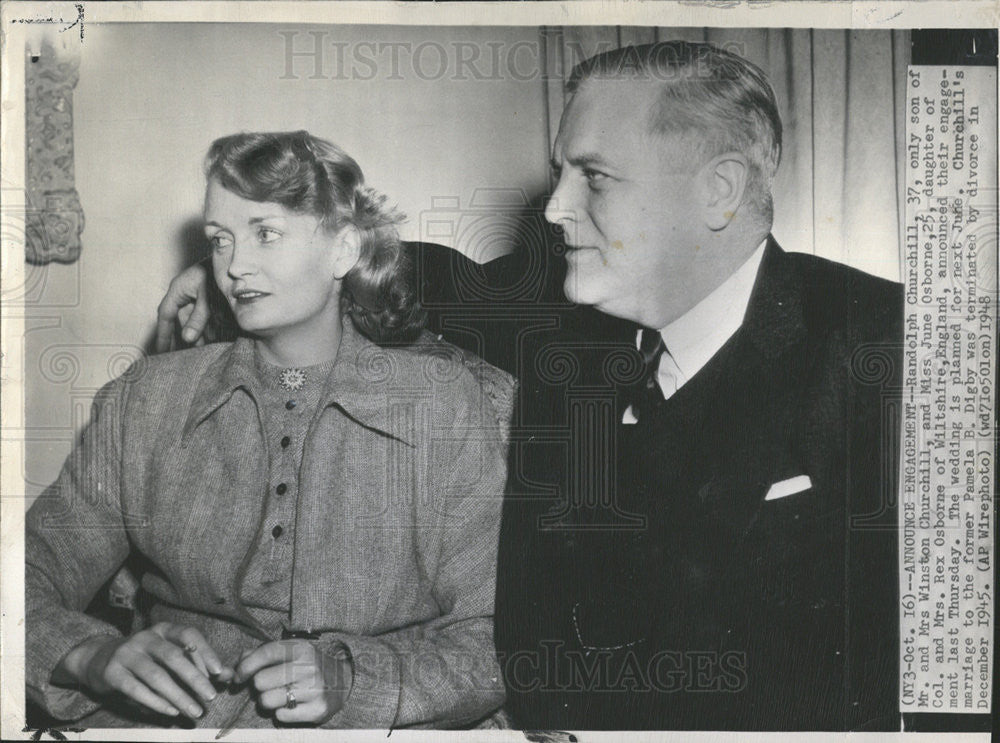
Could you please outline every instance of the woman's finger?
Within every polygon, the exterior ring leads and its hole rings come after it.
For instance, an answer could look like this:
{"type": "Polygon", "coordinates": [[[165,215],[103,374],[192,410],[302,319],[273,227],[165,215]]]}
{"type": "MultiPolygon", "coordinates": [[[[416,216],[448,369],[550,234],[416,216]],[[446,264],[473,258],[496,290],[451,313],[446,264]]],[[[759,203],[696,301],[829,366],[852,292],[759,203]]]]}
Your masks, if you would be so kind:
{"type": "MultiPolygon", "coordinates": [[[[232,670],[223,665],[218,655],[202,633],[194,627],[174,625],[169,632],[167,638],[181,646],[192,660],[206,675],[223,676],[227,670],[231,676],[232,670]]],[[[227,676],[220,680],[228,680],[227,676]]]]}
{"type": "Polygon", "coordinates": [[[105,680],[110,687],[143,706],[157,713],[169,716],[177,716],[181,714],[177,708],[151,690],[134,676],[130,671],[120,664],[114,663],[108,665],[105,674],[105,680]]]}
{"type": "Polygon", "coordinates": [[[326,705],[322,698],[317,698],[303,704],[298,704],[293,708],[283,707],[276,709],[275,718],[279,721],[285,723],[318,723],[324,721],[330,716],[326,705]]]}
{"type": "Polygon", "coordinates": [[[141,682],[131,676],[123,685],[120,691],[134,701],[157,713],[175,717],[180,715],[179,710],[164,699],[152,691],[141,682]]]}
{"type": "Polygon", "coordinates": [[[179,625],[165,622],[161,622],[151,627],[151,632],[160,638],[181,648],[186,658],[207,680],[210,674],[202,656],[205,649],[211,649],[204,637],[195,628],[185,625],[179,625]]]}
{"type": "Polygon", "coordinates": [[[240,660],[236,667],[234,681],[237,683],[241,683],[255,676],[263,668],[292,661],[296,656],[295,644],[303,641],[273,641],[262,645],[240,660]]]}
{"type": "Polygon", "coordinates": [[[197,643],[189,642],[182,645],[182,649],[191,662],[193,663],[200,673],[207,677],[214,675],[209,669],[207,664],[201,652],[200,646],[197,643]]]}
{"type": "Polygon", "coordinates": [[[177,627],[167,635],[166,639],[180,647],[186,657],[203,676],[207,679],[212,675],[207,666],[202,654],[203,643],[199,640],[194,638],[189,635],[186,639],[184,635],[184,630],[191,628],[177,627]]]}
{"type": "Polygon", "coordinates": [[[155,346],[157,354],[171,351],[175,329],[175,322],[177,310],[176,306],[168,302],[169,294],[161,303],[158,309],[158,317],[157,321],[155,346]]]}
{"type": "Polygon", "coordinates": [[[204,332],[210,316],[210,308],[207,296],[207,284],[203,284],[196,298],[192,311],[187,319],[183,322],[182,336],[187,343],[192,343],[200,339],[204,332]]]}
{"type": "Polygon", "coordinates": [[[187,716],[194,718],[200,717],[203,712],[202,708],[177,684],[166,670],[147,655],[137,655],[124,664],[133,675],[155,693],[167,701],[187,716]]]}
{"type": "Polygon", "coordinates": [[[216,696],[216,692],[207,675],[197,668],[191,660],[190,655],[177,645],[167,639],[151,644],[148,650],[149,655],[157,661],[189,689],[195,693],[204,701],[212,701],[216,696]]]}
{"type": "Polygon", "coordinates": [[[156,352],[168,351],[171,347],[180,309],[194,302],[193,312],[183,324],[182,336],[189,344],[197,339],[203,329],[208,316],[207,289],[207,268],[201,262],[189,267],[172,279],[167,291],[157,309],[156,352]]]}
{"type": "Polygon", "coordinates": [[[190,318],[194,310],[195,304],[191,303],[178,308],[176,321],[179,327],[183,328],[190,318]]]}
{"type": "Polygon", "coordinates": [[[316,691],[300,687],[295,684],[289,684],[270,689],[260,694],[258,700],[262,708],[269,710],[276,710],[287,706],[294,697],[294,706],[296,706],[310,702],[316,697],[316,691]]]}
{"type": "Polygon", "coordinates": [[[253,686],[260,692],[287,686],[291,684],[296,684],[308,687],[321,685],[319,670],[314,665],[301,661],[289,661],[291,662],[277,664],[263,668],[253,676],[253,686]]]}

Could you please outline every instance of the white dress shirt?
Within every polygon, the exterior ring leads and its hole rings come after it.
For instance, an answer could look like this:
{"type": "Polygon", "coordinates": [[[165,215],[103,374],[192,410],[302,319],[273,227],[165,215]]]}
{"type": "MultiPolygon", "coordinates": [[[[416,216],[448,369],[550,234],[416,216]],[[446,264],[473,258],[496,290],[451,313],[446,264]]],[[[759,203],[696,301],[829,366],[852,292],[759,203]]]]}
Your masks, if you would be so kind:
{"type": "MultiPolygon", "coordinates": [[[[665,398],[669,398],[704,366],[738,330],[744,319],[766,244],[766,239],[749,258],[724,282],[700,302],[660,331],[666,350],[661,356],[657,373],[657,380],[665,398]]],[[[630,406],[623,415],[623,423],[636,423],[630,406]]],[[[641,329],[635,339],[638,348],[641,335],[641,329]]]]}

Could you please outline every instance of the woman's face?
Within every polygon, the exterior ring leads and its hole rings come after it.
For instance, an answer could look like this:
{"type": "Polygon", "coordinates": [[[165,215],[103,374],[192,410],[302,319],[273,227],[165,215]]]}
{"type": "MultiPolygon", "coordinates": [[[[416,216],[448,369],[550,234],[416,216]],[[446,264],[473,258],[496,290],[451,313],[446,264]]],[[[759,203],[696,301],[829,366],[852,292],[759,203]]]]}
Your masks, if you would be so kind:
{"type": "Polygon", "coordinates": [[[227,190],[213,179],[208,184],[205,203],[205,233],[211,246],[214,277],[242,330],[264,338],[297,337],[307,343],[313,338],[335,337],[340,325],[338,280],[343,274],[338,263],[342,240],[327,234],[318,217],[292,212],[280,204],[247,200],[227,190]]]}

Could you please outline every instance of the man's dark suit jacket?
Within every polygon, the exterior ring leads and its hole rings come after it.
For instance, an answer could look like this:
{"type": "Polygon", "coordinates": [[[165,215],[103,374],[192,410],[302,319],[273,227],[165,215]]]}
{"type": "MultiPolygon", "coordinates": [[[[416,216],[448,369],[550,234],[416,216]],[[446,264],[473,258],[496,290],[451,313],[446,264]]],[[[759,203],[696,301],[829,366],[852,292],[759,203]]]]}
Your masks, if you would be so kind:
{"type": "Polygon", "coordinates": [[[563,322],[559,332],[536,344],[520,368],[522,429],[512,448],[511,480],[501,533],[495,635],[508,690],[508,708],[521,728],[617,729],[897,730],[897,543],[895,504],[903,307],[901,286],[813,256],[785,253],[769,239],[743,325],[724,347],[678,392],[634,426],[619,423],[636,370],[633,325],[619,342],[597,342],[563,322]],[[812,488],[780,499],[764,500],[770,485],[800,475],[809,476],[812,488]]]}

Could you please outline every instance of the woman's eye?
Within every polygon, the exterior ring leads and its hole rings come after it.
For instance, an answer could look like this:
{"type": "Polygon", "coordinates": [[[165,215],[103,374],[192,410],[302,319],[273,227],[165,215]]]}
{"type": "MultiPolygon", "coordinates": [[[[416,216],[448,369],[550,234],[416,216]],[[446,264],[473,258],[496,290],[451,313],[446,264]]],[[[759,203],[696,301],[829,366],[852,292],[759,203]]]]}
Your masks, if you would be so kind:
{"type": "Polygon", "coordinates": [[[257,233],[259,242],[263,244],[275,242],[282,237],[281,233],[273,229],[265,227],[259,228],[257,233]]]}
{"type": "Polygon", "coordinates": [[[228,235],[223,233],[219,233],[209,237],[209,242],[213,249],[223,249],[232,245],[232,238],[228,235]]]}

